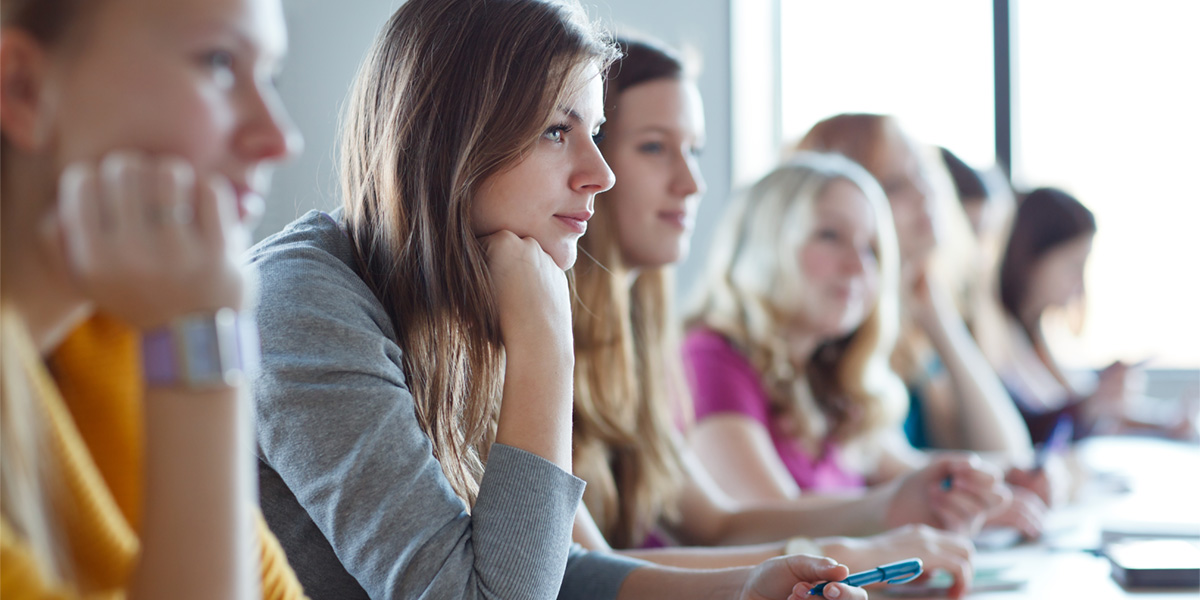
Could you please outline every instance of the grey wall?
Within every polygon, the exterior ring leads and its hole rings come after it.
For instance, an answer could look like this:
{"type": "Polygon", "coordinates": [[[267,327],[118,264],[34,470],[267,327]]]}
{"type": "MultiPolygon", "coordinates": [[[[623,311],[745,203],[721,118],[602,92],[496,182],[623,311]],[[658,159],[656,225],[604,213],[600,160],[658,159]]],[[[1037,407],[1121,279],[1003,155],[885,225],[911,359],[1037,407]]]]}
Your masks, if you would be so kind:
{"type": "MultiPolygon", "coordinates": [[[[355,71],[378,29],[403,0],[285,0],[290,39],[289,59],[279,84],[283,100],[305,139],[305,152],[296,160],[278,170],[268,201],[267,215],[256,234],[261,240],[311,208],[331,209],[337,202],[334,154],[337,117],[355,71]]],[[[700,52],[704,66],[699,84],[704,100],[709,139],[700,163],[709,189],[698,218],[691,257],[679,268],[680,290],[687,290],[704,259],[714,225],[730,188],[731,172],[730,139],[730,51],[729,17],[731,0],[582,0],[588,11],[618,33],[629,31],[651,35],[673,45],[688,44],[700,52]]]]}
{"type": "Polygon", "coordinates": [[[334,153],[337,118],[355,72],[377,31],[400,4],[402,0],[284,0],[289,36],[289,55],[278,85],[283,102],[306,140],[303,155],[277,170],[267,202],[267,211],[256,235],[259,239],[276,232],[298,216],[314,208],[329,210],[337,205],[334,153]]]}

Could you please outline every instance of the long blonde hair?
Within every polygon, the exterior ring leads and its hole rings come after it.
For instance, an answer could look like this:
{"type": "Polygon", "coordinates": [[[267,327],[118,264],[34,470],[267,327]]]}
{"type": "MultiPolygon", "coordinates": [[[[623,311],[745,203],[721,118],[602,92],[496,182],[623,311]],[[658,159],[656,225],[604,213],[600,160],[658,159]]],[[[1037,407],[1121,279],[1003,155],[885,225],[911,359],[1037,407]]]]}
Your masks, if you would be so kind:
{"type": "Polygon", "coordinates": [[[432,440],[433,452],[456,493],[472,507],[495,430],[502,388],[504,358],[495,298],[482,246],[475,238],[470,219],[471,203],[486,178],[517,163],[531,148],[571,90],[568,85],[586,68],[606,69],[616,51],[584,17],[577,5],[535,0],[408,0],[387,22],[358,73],[344,118],[340,153],[342,190],[347,227],[354,246],[359,274],[386,308],[399,346],[420,425],[432,440]]]}
{"type": "MultiPolygon", "coordinates": [[[[23,354],[31,350],[25,324],[6,298],[0,298],[0,413],[0,496],[0,513],[27,542],[42,574],[57,580],[69,582],[73,576],[66,542],[57,527],[50,502],[56,482],[46,442],[48,419],[37,401],[32,377],[23,361],[23,354]]],[[[25,32],[47,49],[64,47],[71,41],[74,28],[85,26],[99,2],[88,2],[81,0],[1,0],[0,5],[0,25],[25,32]]],[[[2,157],[9,152],[8,142],[0,130],[0,180],[13,176],[2,157]]],[[[6,202],[22,201],[9,197],[6,202]]]]}
{"type": "Polygon", "coordinates": [[[768,174],[730,206],[712,247],[707,271],[686,325],[711,329],[727,338],[761,375],[774,412],[790,435],[807,440],[826,437],[845,444],[900,422],[907,408],[903,386],[887,364],[895,340],[898,320],[898,283],[899,255],[890,210],[881,188],[862,167],[840,156],[801,152],[768,174]],[[877,250],[880,279],[878,299],[861,325],[845,337],[820,344],[807,365],[794,365],[780,331],[790,316],[776,297],[784,282],[800,277],[792,249],[784,246],[799,232],[807,231],[806,222],[812,213],[812,206],[834,180],[846,180],[858,187],[869,201],[877,220],[877,250]]]}
{"type": "MultiPolygon", "coordinates": [[[[796,145],[796,151],[835,153],[846,157],[865,168],[867,172],[877,177],[882,176],[888,160],[889,141],[905,137],[897,119],[890,115],[866,113],[843,113],[824,119],[813,126],[796,145]]],[[[904,317],[905,310],[902,306],[900,331],[890,362],[894,371],[907,381],[914,381],[924,376],[926,357],[930,351],[928,340],[912,320],[904,317]]]]}
{"type": "MultiPolygon", "coordinates": [[[[574,268],[575,413],[574,418],[574,472],[588,483],[583,500],[609,544],[617,548],[637,547],[660,519],[674,520],[678,517],[677,502],[683,473],[678,452],[677,419],[690,412],[678,357],[678,326],[673,313],[673,280],[671,266],[641,269],[630,288],[630,270],[622,259],[615,212],[601,195],[580,247],[585,257],[574,268]]],[[[648,81],[684,78],[685,64],[666,49],[646,41],[617,40],[624,57],[612,67],[605,110],[610,124],[621,118],[616,109],[618,98],[625,89],[648,81]]]]}

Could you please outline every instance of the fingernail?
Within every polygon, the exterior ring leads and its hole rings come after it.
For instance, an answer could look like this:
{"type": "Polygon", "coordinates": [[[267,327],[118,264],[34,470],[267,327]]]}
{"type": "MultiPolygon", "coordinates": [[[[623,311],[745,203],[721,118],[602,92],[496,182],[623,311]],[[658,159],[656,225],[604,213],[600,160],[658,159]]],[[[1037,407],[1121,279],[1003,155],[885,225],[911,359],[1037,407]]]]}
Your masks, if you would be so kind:
{"type": "Polygon", "coordinates": [[[828,598],[835,599],[840,597],[842,593],[839,585],[835,584],[827,585],[823,593],[824,597],[828,598]]]}

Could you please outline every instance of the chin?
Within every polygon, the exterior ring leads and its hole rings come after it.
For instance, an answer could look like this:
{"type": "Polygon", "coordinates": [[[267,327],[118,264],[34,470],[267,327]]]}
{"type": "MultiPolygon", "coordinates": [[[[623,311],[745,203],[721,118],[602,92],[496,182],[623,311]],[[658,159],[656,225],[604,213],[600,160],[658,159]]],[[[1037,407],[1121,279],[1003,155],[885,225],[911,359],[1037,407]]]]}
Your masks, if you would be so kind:
{"type": "Polygon", "coordinates": [[[568,270],[573,267],[577,259],[577,247],[572,243],[568,248],[562,248],[550,254],[556,265],[564,271],[568,270]]]}

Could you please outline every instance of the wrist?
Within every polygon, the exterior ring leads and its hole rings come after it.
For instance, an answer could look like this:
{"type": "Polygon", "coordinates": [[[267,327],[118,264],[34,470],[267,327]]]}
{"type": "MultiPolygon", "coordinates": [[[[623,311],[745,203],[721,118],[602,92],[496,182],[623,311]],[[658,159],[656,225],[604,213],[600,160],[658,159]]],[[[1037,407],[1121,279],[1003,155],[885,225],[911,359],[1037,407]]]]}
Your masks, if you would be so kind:
{"type": "Polygon", "coordinates": [[[144,379],[150,387],[179,387],[193,389],[213,389],[234,387],[239,383],[247,366],[257,363],[258,348],[256,332],[251,321],[241,319],[233,309],[222,309],[211,313],[198,313],[181,316],[162,326],[145,331],[142,335],[142,362],[144,379]]]}

